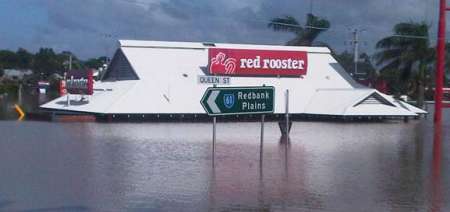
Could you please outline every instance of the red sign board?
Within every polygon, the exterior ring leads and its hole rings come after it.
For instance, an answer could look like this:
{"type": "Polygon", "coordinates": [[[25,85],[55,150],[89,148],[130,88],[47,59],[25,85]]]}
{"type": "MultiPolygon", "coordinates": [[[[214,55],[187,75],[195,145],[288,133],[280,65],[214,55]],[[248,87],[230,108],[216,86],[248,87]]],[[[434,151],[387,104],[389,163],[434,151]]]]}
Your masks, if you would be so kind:
{"type": "Polygon", "coordinates": [[[306,75],[308,62],[307,57],[307,52],[301,51],[269,50],[232,49],[214,48],[209,48],[209,70],[210,74],[219,75],[239,75],[244,76],[248,75],[253,76],[295,76],[306,75]]]}
{"type": "Polygon", "coordinates": [[[65,79],[64,88],[65,89],[67,93],[73,94],[77,94],[92,95],[93,93],[93,82],[94,84],[93,75],[93,70],[72,70],[74,71],[69,71],[67,74],[67,78],[65,79]]]}

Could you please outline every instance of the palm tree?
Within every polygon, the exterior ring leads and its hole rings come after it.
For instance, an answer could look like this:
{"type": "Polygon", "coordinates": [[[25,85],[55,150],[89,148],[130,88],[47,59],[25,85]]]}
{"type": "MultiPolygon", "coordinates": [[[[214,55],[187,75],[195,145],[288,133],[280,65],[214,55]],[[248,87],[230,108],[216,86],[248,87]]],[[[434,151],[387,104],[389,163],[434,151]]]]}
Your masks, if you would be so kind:
{"type": "Polygon", "coordinates": [[[307,19],[306,24],[303,28],[299,23],[294,17],[290,16],[286,16],[272,19],[268,26],[268,27],[273,29],[275,31],[293,32],[296,36],[295,38],[287,42],[287,45],[294,46],[311,46],[317,37],[323,32],[327,30],[331,26],[328,20],[320,18],[311,14],[307,14],[307,19]]]}
{"type": "Polygon", "coordinates": [[[425,23],[407,22],[409,23],[399,23],[394,26],[394,35],[386,37],[377,42],[376,47],[378,51],[375,55],[375,57],[377,64],[382,66],[380,72],[396,70],[397,74],[397,81],[410,88],[409,89],[416,98],[417,102],[417,106],[422,107],[424,103],[424,97],[425,87],[430,78],[429,75],[432,69],[434,54],[434,48],[430,48],[429,33],[429,26],[425,23]]]}

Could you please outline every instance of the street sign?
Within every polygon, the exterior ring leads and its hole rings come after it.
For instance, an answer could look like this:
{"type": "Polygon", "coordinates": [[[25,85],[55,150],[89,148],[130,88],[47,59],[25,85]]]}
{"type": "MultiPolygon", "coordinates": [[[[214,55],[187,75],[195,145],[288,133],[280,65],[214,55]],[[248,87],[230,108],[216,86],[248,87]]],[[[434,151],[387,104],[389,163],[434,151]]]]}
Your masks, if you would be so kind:
{"type": "Polygon", "coordinates": [[[231,80],[230,77],[216,76],[209,76],[199,75],[197,80],[198,84],[205,84],[214,85],[212,84],[221,85],[229,85],[231,80]]]}
{"type": "Polygon", "coordinates": [[[263,86],[261,87],[209,87],[206,91],[201,100],[201,103],[206,112],[211,116],[226,115],[251,114],[259,114],[274,113],[274,87],[270,86],[263,86]]]}

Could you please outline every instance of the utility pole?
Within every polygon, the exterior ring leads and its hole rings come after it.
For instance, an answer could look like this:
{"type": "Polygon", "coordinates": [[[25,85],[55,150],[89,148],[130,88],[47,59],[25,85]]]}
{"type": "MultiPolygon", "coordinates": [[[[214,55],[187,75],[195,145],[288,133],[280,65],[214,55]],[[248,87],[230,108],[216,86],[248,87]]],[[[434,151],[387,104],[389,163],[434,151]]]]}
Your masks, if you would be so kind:
{"type": "Polygon", "coordinates": [[[361,29],[355,28],[352,32],[352,39],[350,42],[350,43],[353,47],[353,56],[354,56],[353,60],[354,64],[354,68],[353,75],[357,75],[361,73],[358,73],[359,52],[359,46],[360,42],[359,33],[360,33],[366,30],[365,29],[361,29]]]}
{"type": "Polygon", "coordinates": [[[72,55],[73,54],[69,53],[69,71],[72,70],[72,55]]]}

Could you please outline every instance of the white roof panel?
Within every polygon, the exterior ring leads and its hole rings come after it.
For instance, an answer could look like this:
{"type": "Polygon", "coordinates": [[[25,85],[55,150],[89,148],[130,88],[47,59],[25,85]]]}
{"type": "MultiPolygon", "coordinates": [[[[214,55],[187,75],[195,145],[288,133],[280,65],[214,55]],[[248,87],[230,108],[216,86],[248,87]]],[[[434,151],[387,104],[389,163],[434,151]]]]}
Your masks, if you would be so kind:
{"type": "Polygon", "coordinates": [[[275,50],[303,51],[318,53],[326,53],[328,54],[332,52],[326,47],[316,47],[294,46],[267,45],[242,44],[218,43],[207,42],[203,43],[195,42],[178,42],[156,41],[152,41],[130,40],[119,40],[120,47],[127,48],[133,47],[142,48],[176,48],[180,49],[184,48],[193,49],[223,48],[244,49],[252,49],[275,50]],[[207,45],[203,44],[212,44],[215,46],[207,45]]]}

